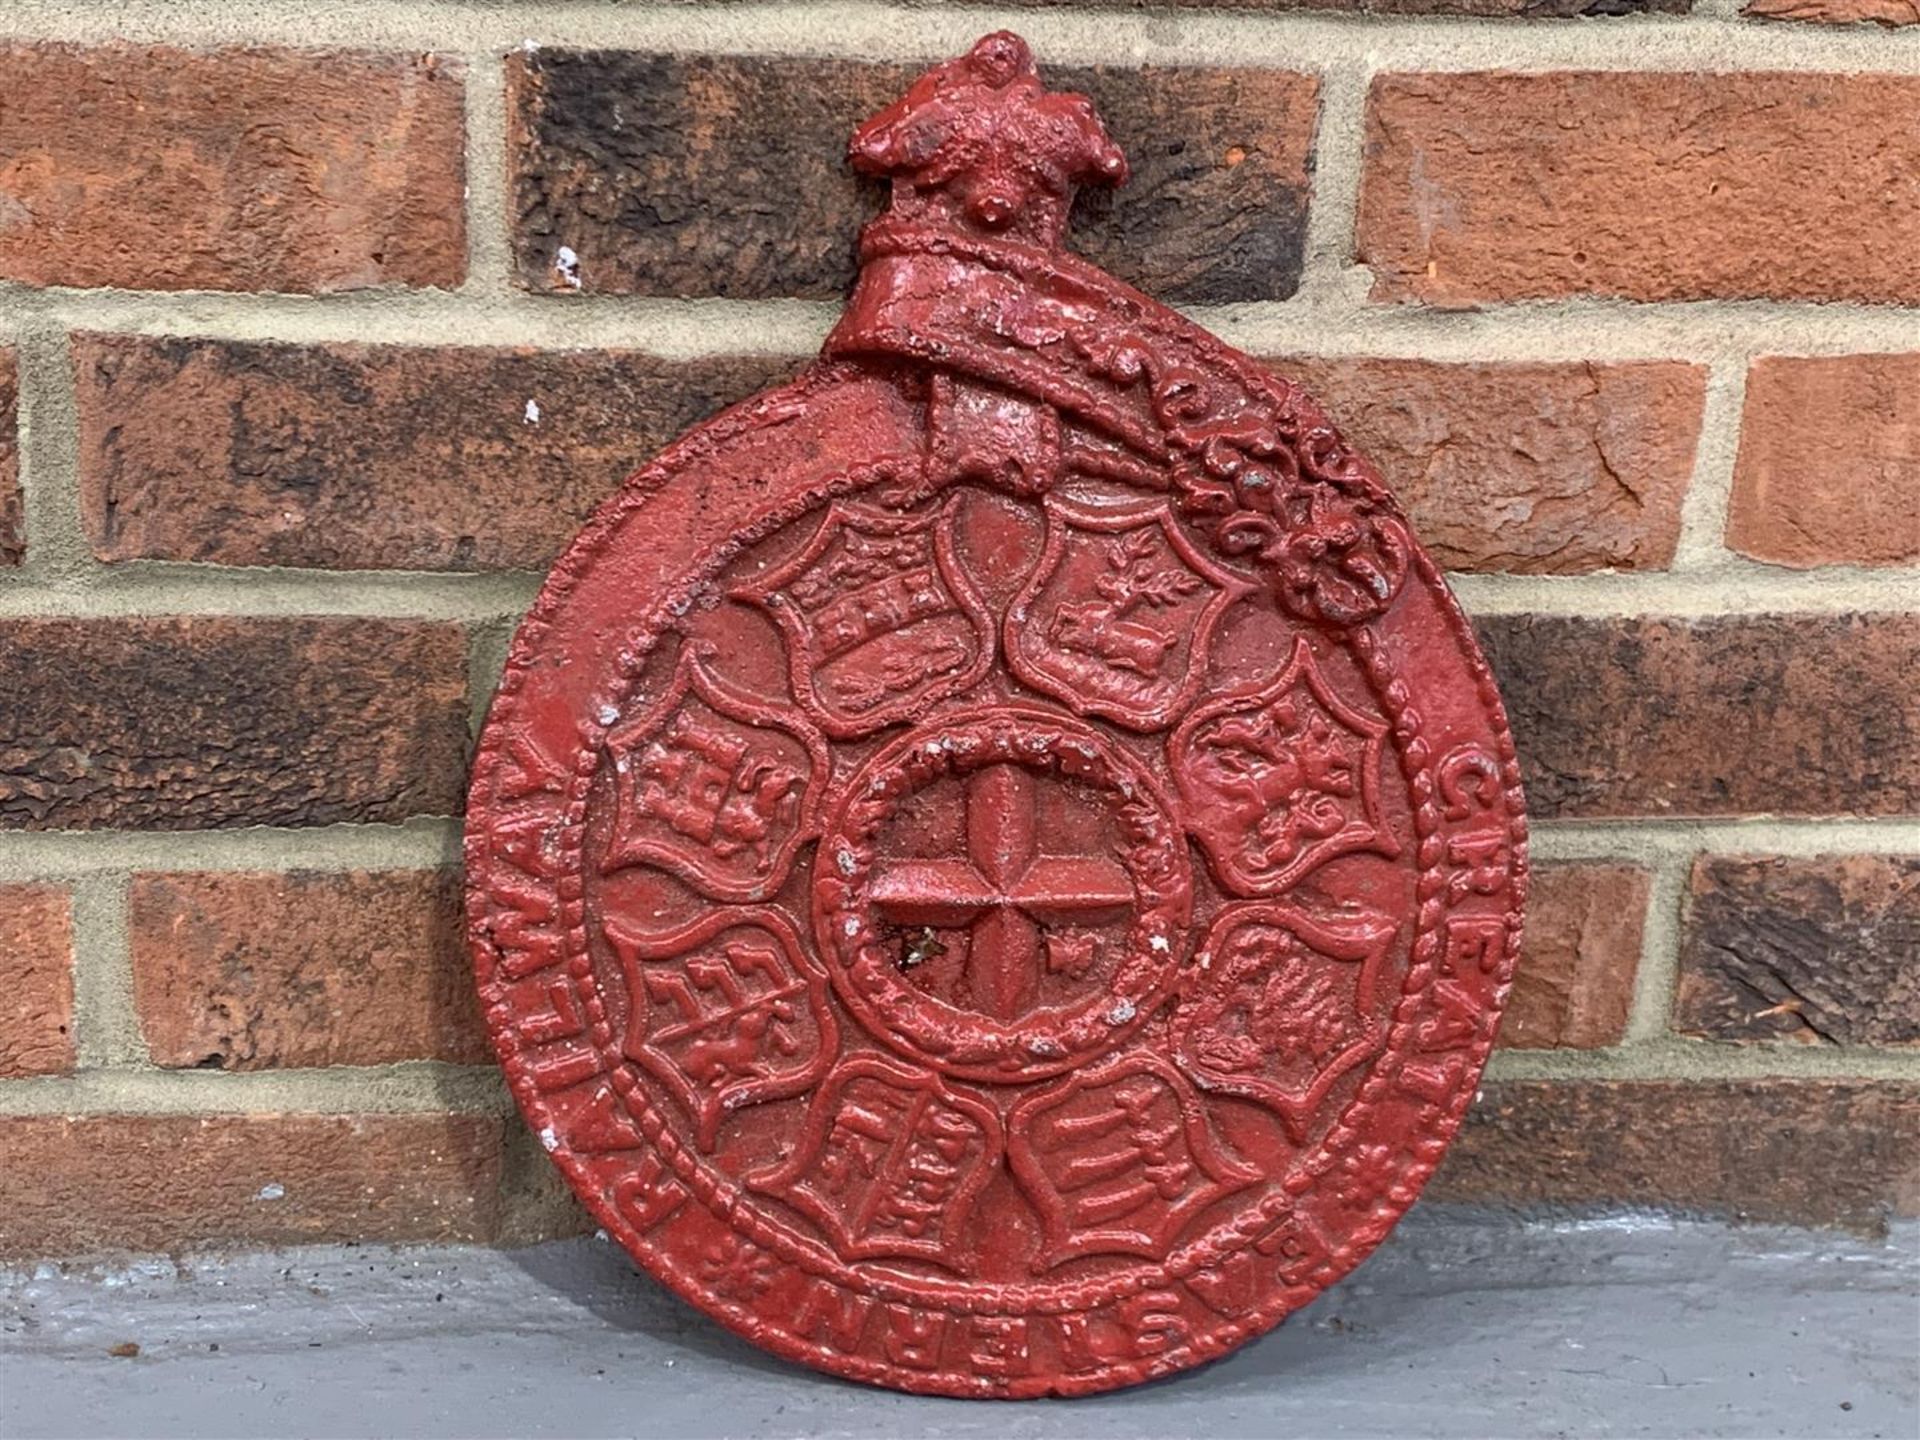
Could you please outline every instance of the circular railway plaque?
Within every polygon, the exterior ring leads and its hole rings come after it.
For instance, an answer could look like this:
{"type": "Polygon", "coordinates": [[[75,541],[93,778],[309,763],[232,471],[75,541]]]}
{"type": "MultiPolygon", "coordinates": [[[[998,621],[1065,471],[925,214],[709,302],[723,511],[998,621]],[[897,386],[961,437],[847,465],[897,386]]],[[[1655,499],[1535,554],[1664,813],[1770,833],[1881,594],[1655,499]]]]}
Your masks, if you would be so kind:
{"type": "Polygon", "coordinates": [[[1074,187],[1124,180],[1126,165],[1085,98],[1043,90],[1023,42],[1003,32],[928,74],[854,136],[854,165],[894,180],[892,207],[862,235],[862,273],[846,314],[810,370],[687,434],[610,499],[558,564],[517,637],[473,767],[467,858],[471,938],[489,1025],[527,1120],[605,1230],[669,1287],[761,1346],[838,1374],[918,1392],[1008,1397],[1103,1390],[1195,1365],[1270,1327],[1360,1261],[1417,1195],[1472,1098],[1513,968],[1525,875],[1523,799],[1497,693],[1467,625],[1382,482],[1303,393],[1061,247],[1074,187]]]}

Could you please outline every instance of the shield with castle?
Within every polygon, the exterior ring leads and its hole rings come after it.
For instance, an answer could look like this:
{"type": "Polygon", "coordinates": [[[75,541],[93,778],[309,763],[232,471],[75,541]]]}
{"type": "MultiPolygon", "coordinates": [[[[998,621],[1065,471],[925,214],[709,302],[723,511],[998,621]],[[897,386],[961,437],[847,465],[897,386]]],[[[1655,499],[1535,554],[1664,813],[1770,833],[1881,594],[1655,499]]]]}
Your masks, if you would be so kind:
{"type": "Polygon", "coordinates": [[[930,1394],[1013,1397],[1098,1391],[1193,1366],[1265,1331],[1359,1262],[1420,1192],[1472,1098],[1514,965],[1525,873],[1523,797],[1497,693],[1464,619],[1381,478],[1304,393],[1064,248],[1075,188],[1124,182],[1128,165],[1084,97],[1047,91],[1022,40],[1002,32],[929,72],[853,136],[852,165],[892,181],[891,206],[860,236],[861,278],[816,364],[685,435],[609,500],[557,566],[515,641],[473,770],[467,857],[471,938],[488,1018],[518,1104],[590,1211],[653,1275],[725,1324],[779,1354],[855,1378],[930,1394]]]}

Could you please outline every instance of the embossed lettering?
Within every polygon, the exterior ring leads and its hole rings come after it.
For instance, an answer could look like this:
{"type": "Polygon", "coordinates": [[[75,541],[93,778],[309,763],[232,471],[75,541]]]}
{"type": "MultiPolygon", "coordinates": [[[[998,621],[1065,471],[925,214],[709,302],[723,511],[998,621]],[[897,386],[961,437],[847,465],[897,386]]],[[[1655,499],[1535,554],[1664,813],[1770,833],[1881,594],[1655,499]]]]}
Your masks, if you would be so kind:
{"type": "Polygon", "coordinates": [[[552,980],[543,991],[549,1007],[548,1014],[530,1013],[523,1022],[521,1032],[529,1043],[537,1045],[549,1044],[576,1037],[584,1033],[585,1023],[573,985],[568,980],[552,980]]]}
{"type": "Polygon", "coordinates": [[[973,1316],[968,1323],[967,1365],[977,1373],[998,1377],[1010,1377],[1026,1373],[1032,1364],[1029,1343],[1029,1320],[1018,1316],[973,1316]]]}
{"type": "Polygon", "coordinates": [[[941,1347],[947,1325],[947,1318],[943,1313],[920,1310],[900,1305],[888,1305],[884,1311],[883,1350],[892,1363],[916,1369],[931,1370],[938,1367],[941,1347]]]}
{"type": "Polygon", "coordinates": [[[1494,974],[1504,962],[1508,929],[1506,918],[1499,916],[1457,916],[1448,918],[1442,968],[1448,974],[1475,973],[1482,976],[1494,974]]]}
{"type": "Polygon", "coordinates": [[[793,1324],[796,1332],[830,1344],[847,1353],[856,1352],[874,1302],[870,1298],[852,1293],[823,1279],[815,1278],[809,1281],[793,1314],[793,1324]]]}
{"type": "Polygon", "coordinates": [[[566,1141],[575,1150],[584,1154],[600,1154],[643,1148],[645,1141],[610,1086],[601,1084],[587,1103],[578,1109],[566,1127],[566,1141]]]}
{"type": "Polygon", "coordinates": [[[537,1089],[549,1093],[564,1090],[601,1074],[603,1070],[602,1060],[595,1051],[584,1049],[570,1049],[529,1061],[526,1071],[537,1089]]]}
{"type": "Polygon", "coordinates": [[[615,1207],[637,1232],[645,1233],[660,1225],[682,1207],[690,1197],[679,1180],[668,1173],[657,1155],[649,1153],[614,1183],[611,1198],[615,1207]]]}
{"type": "Polygon", "coordinates": [[[508,907],[494,910],[488,921],[489,932],[498,948],[500,974],[510,981],[522,980],[557,964],[562,957],[561,937],[548,926],[556,911],[550,893],[521,886],[502,878],[491,887],[490,898],[508,907]]]}
{"type": "Polygon", "coordinates": [[[1422,1022],[1416,1034],[1416,1049],[1427,1053],[1440,1052],[1468,1047],[1479,1038],[1486,1007],[1481,997],[1454,979],[1442,977],[1433,983],[1428,991],[1439,1012],[1422,1022]]]}

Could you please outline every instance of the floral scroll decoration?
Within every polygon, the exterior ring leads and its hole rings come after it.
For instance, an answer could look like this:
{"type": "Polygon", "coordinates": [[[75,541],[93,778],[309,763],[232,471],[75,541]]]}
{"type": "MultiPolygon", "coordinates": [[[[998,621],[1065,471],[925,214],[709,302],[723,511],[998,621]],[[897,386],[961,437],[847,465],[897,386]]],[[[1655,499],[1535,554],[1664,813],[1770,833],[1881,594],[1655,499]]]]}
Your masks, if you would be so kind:
{"type": "Polygon", "coordinates": [[[1348,629],[1383,615],[1403,585],[1412,559],[1412,539],[1384,485],[1294,387],[1268,382],[1269,395],[1187,367],[1164,364],[1140,339],[1091,326],[1070,338],[1094,375],[1124,385],[1145,384],[1150,408],[1169,446],[1176,505],[1225,558],[1258,563],[1273,579],[1277,600],[1288,613],[1307,621],[1348,629]]]}

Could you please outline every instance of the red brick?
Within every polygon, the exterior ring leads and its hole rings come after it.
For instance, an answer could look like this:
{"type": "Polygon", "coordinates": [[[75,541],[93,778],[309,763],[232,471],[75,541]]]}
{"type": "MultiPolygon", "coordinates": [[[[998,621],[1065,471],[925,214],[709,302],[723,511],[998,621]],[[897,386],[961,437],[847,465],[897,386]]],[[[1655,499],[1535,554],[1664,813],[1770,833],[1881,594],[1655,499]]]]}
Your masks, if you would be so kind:
{"type": "Polygon", "coordinates": [[[1091,186],[1080,194],[1068,236],[1071,247],[1113,274],[1169,304],[1201,304],[1284,299],[1296,293],[1302,272],[1319,101],[1318,79],[1311,75],[1263,69],[1099,66],[1046,68],[1048,84],[1087,93],[1130,161],[1131,179],[1117,190],[1091,186]]]}
{"type": "Polygon", "coordinates": [[[1920,76],[1781,73],[1493,73],[1381,75],[1372,85],[1358,226],[1357,258],[1373,267],[1376,297],[1455,305],[1591,294],[1651,301],[1729,298],[1920,303],[1920,133],[1904,119],[1920,111],[1920,76]]]}
{"type": "Polygon", "coordinates": [[[154,1064],[239,1071],[326,1065],[374,1065],[420,1058],[479,1064],[490,1056],[462,938],[459,880],[452,871],[147,874],[135,877],[130,896],[130,927],[136,1006],[154,1064]]]}
{"type": "Polygon", "coordinates": [[[1770,857],[1702,857],[1694,866],[1675,1011],[1675,1028],[1690,1036],[1731,1043],[1786,1039],[1808,1044],[1911,1046],[1920,1042],[1920,857],[1858,855],[1809,859],[1770,857]]]}
{"type": "Polygon", "coordinates": [[[74,1064],[71,905],[67,890],[53,885],[20,884],[0,886],[0,1078],[70,1072],[74,1064]]]}
{"type": "Polygon", "coordinates": [[[1827,24],[1873,23],[1890,28],[1920,24],[1920,4],[1913,0],[1749,0],[1740,13],[1752,18],[1827,24]]]}
{"type": "MultiPolygon", "coordinates": [[[[544,48],[508,57],[515,251],[523,284],[533,289],[617,294],[840,297],[854,276],[856,229],[883,204],[884,187],[855,178],[842,157],[854,126],[896,98],[920,67],[813,59],[667,55],[544,48]],[[562,246],[575,255],[576,267],[558,265],[562,246]]],[[[1303,252],[1317,84],[1313,76],[1263,69],[1093,67],[1047,70],[1048,83],[1088,91],[1133,163],[1134,179],[1115,199],[1085,194],[1075,218],[1074,245],[1127,280],[1171,302],[1282,299],[1297,287],[1303,252]]]]}
{"type": "Polygon", "coordinates": [[[440,1242],[491,1239],[498,1215],[502,1119],[482,1114],[343,1114],[12,1116],[0,1118],[0,1215],[0,1255],[13,1260],[231,1245],[271,1246],[330,1241],[440,1242]]]}
{"type": "Polygon", "coordinates": [[[441,569],[545,568],[593,507],[684,428],[796,370],[798,362],[764,357],[722,357],[676,363],[638,354],[445,347],[262,344],[216,340],[90,335],[75,338],[83,512],[93,549],[102,560],[165,559],[240,565],[441,569]]]}
{"type": "Polygon", "coordinates": [[[1615,1044],[1623,1037],[1632,1002],[1650,888],[1649,873],[1631,864],[1545,864],[1534,869],[1528,898],[1523,953],[1501,1026],[1499,1043],[1508,1048],[1596,1048],[1615,1044]]]}
{"type": "Polygon", "coordinates": [[[1350,441],[1377,463],[1410,511],[1423,542],[1442,565],[1454,570],[1565,574],[1607,569],[1662,569],[1672,560],[1700,426],[1705,386],[1704,368],[1679,362],[1454,364],[1398,359],[1291,358],[1274,362],[1275,371],[1302,382],[1327,408],[1350,441]]]}
{"type": "Polygon", "coordinates": [[[466,636],[458,625],[351,618],[255,618],[197,616],[172,618],[18,619],[0,622],[0,674],[33,675],[33,682],[0,690],[0,829],[204,829],[251,825],[309,826],[345,822],[396,822],[414,815],[457,813],[462,799],[467,736],[466,636]]]}
{"type": "Polygon", "coordinates": [[[1628,1207],[1704,1213],[1754,1221],[1828,1225],[1882,1231],[1889,1218],[1920,1215],[1920,1084],[1848,1080],[1771,1079],[1734,1081],[1489,1082],[1427,1193],[1434,1200],[1522,1206],[1628,1207]]]}
{"type": "Polygon", "coordinates": [[[1484,617],[1476,624],[1501,684],[1520,754],[1530,808],[1539,818],[1763,814],[1900,815],[1920,810],[1920,614],[1731,616],[1701,619],[1516,615],[1484,617]]]}
{"type": "Polygon", "coordinates": [[[1727,529],[1727,545],[1755,559],[1798,568],[1837,564],[1888,565],[1920,560],[1920,353],[1812,358],[1762,357],[1750,367],[1727,529]]]}
{"type": "Polygon", "coordinates": [[[161,47],[28,44],[0,47],[0,67],[7,76],[7,105],[0,112],[0,278],[41,286],[326,292],[381,285],[454,286],[465,274],[463,88],[459,64],[434,56],[255,49],[197,52],[161,47]]]}
{"type": "Polygon", "coordinates": [[[22,498],[19,483],[18,398],[17,356],[13,350],[0,348],[0,567],[18,566],[24,554],[25,532],[22,498]]]}

